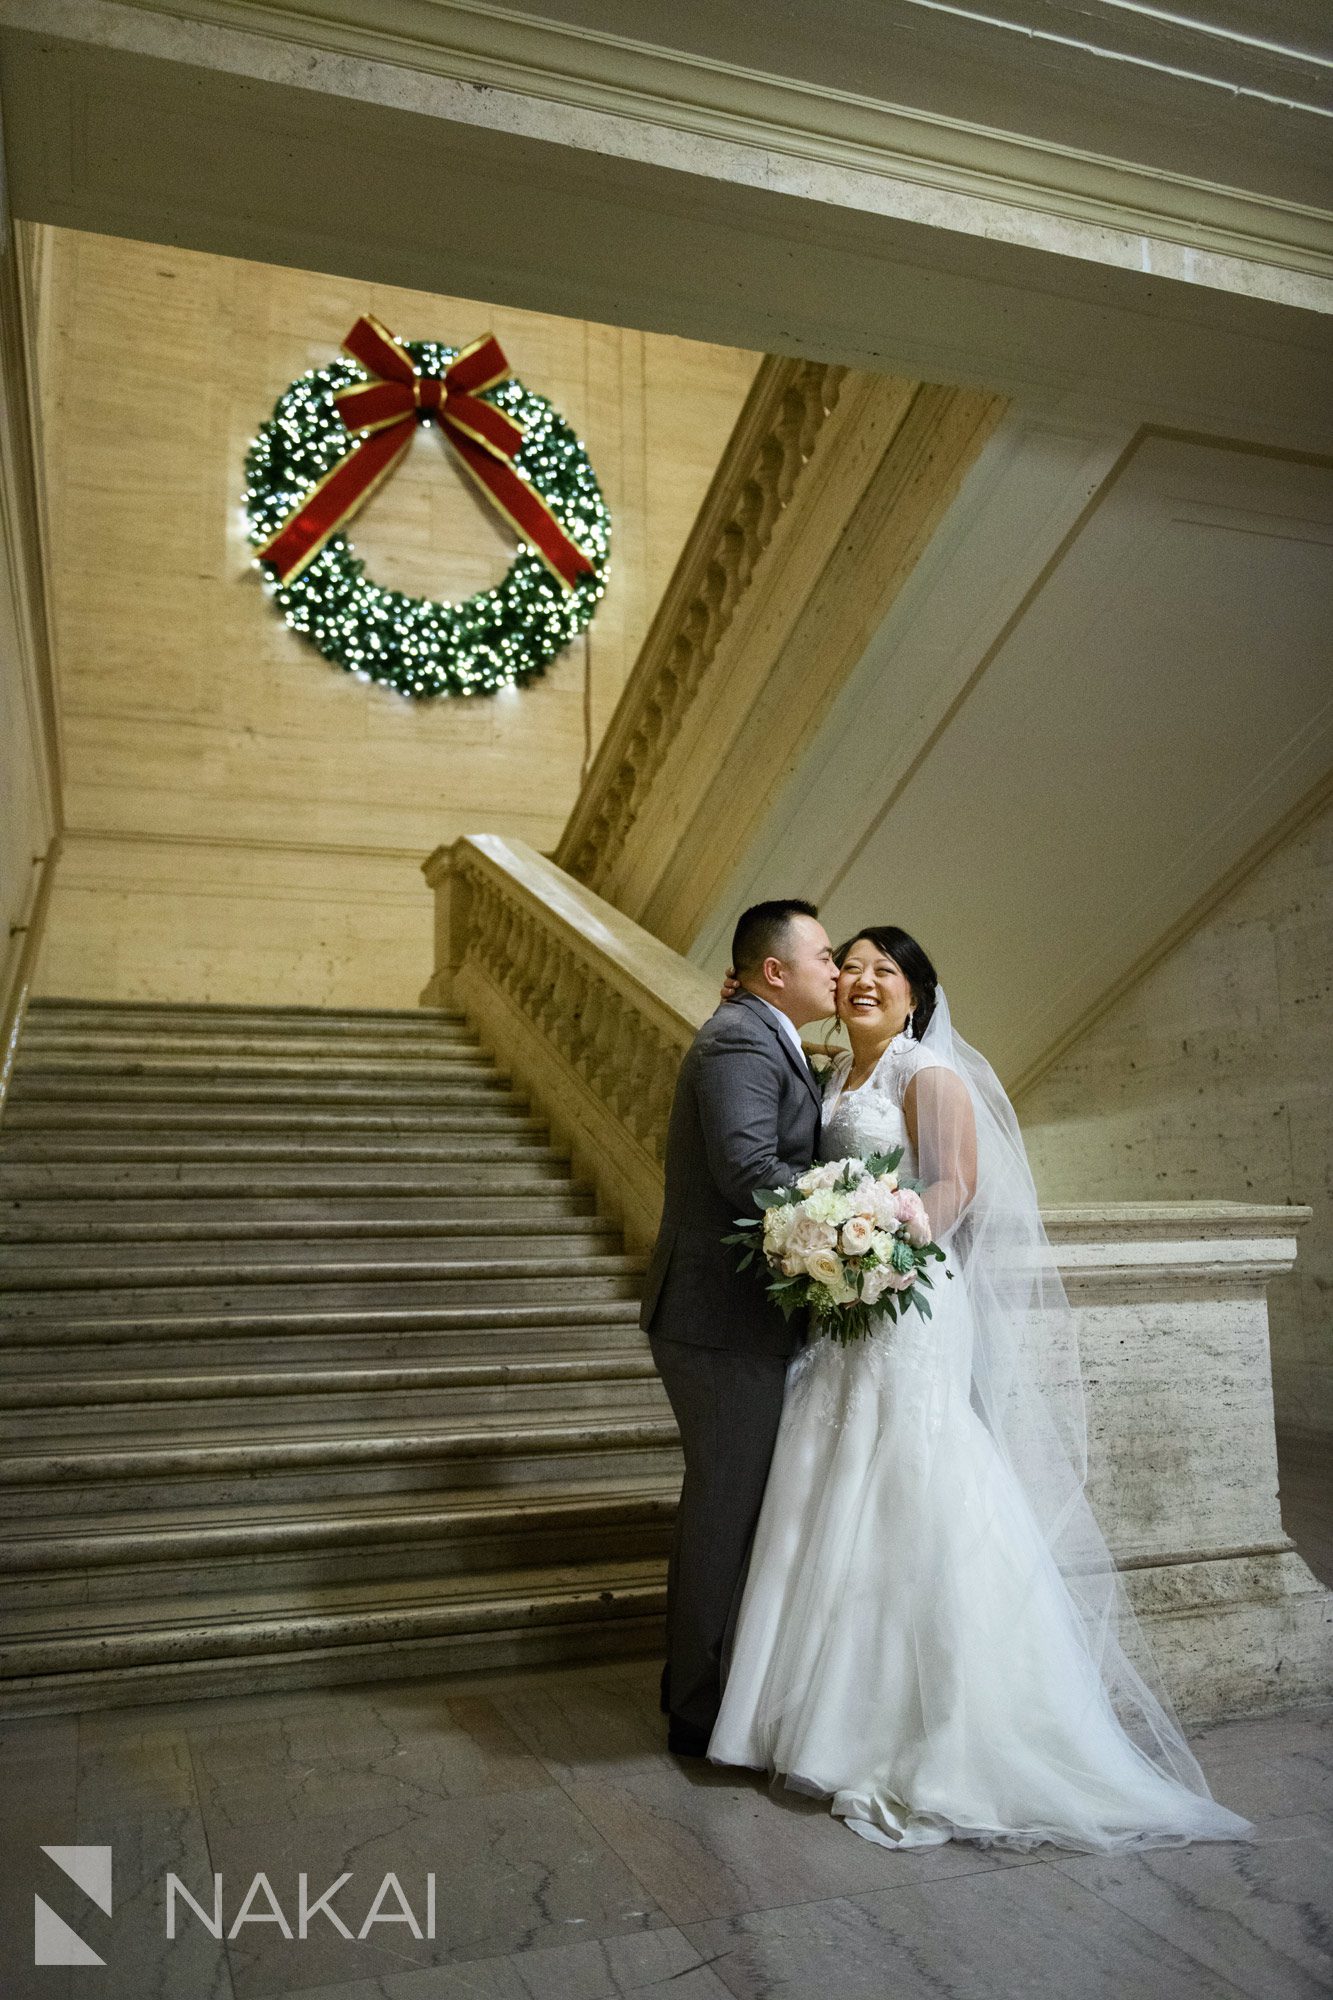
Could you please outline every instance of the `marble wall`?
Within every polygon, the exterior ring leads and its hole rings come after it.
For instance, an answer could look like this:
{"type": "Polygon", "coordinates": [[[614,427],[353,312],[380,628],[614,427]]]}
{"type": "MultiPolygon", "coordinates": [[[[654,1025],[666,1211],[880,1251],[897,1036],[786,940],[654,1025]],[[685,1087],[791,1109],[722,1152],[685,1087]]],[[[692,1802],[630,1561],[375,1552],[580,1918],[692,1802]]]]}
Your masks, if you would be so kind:
{"type": "Polygon", "coordinates": [[[40,922],[43,896],[58,845],[61,801],[59,730],[48,634],[48,606],[42,585],[43,521],[40,490],[33,472],[42,416],[31,375],[25,309],[40,293],[41,273],[32,233],[10,223],[0,168],[0,1101],[3,1096],[12,1036],[32,968],[31,929],[40,922]]]}
{"type": "Polygon", "coordinates": [[[1329,1082],[1333,1069],[1333,805],[1328,804],[1294,833],[1073,1045],[1061,1060],[1026,1092],[1018,1104],[1042,1198],[1048,1203],[1195,1198],[1311,1204],[1314,1217],[1301,1236],[1295,1270],[1272,1284],[1269,1297],[1275,1396],[1280,1427],[1333,1434],[1333,1134],[1329,1082]]]}
{"type": "MultiPolygon", "coordinates": [[[[614,328],[144,244],[51,230],[44,335],[54,596],[66,751],[66,839],[40,974],[40,991],[81,996],[411,1006],[429,969],[429,908],[418,864],[434,846],[480,826],[554,846],[750,384],[759,356],[614,328]],[[332,668],[288,631],[262,595],[238,505],[246,445],[290,380],[329,359],[360,312],[373,311],[406,337],[464,342],[491,327],[526,384],[551,398],[585,440],[613,514],[613,572],[595,622],[539,682],[486,701],[412,704],[332,668]]],[[[447,596],[483,587],[503,575],[512,545],[429,432],[359,518],[354,538],[372,576],[410,592],[447,596]]]]}

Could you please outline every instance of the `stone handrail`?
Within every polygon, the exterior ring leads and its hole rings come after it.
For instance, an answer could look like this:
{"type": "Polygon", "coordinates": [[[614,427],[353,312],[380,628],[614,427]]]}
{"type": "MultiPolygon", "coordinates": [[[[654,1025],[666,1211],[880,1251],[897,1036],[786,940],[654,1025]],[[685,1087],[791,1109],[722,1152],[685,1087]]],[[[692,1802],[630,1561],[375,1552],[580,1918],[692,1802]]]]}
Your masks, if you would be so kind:
{"type": "Polygon", "coordinates": [[[423,867],[436,898],[436,972],[422,996],[423,1004],[461,1008],[545,1115],[570,1153],[577,1173],[596,1186],[601,1202],[621,1223],[630,1246],[642,1251],[653,1242],[660,1211],[666,1129],[679,1062],[699,1026],[717,1004],[717,985],[523,842],[479,834],[435,851],[423,867]]]}

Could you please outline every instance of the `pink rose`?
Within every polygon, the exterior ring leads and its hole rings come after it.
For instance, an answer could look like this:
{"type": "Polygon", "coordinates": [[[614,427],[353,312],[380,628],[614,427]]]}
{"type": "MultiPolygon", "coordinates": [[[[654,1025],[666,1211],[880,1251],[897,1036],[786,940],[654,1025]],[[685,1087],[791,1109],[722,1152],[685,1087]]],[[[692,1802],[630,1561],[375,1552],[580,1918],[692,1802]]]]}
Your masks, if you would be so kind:
{"type": "Polygon", "coordinates": [[[909,1189],[900,1189],[895,1197],[897,1204],[899,1221],[905,1231],[908,1242],[919,1249],[932,1241],[932,1227],[920,1195],[909,1189]]]}
{"type": "Polygon", "coordinates": [[[870,1216],[856,1213],[844,1223],[841,1232],[841,1245],[844,1253],[853,1257],[864,1255],[870,1247],[874,1233],[874,1222],[870,1216]]]}

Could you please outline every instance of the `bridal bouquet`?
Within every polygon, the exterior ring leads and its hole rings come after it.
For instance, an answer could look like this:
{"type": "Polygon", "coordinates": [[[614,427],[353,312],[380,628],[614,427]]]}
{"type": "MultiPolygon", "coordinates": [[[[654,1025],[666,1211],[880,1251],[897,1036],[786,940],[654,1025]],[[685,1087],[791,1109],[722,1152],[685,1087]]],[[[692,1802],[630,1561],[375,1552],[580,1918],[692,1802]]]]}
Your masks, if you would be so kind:
{"type": "Polygon", "coordinates": [[[893,1322],[911,1306],[930,1318],[928,1263],[946,1255],[931,1239],[931,1226],[917,1185],[897,1177],[902,1149],[863,1160],[851,1158],[814,1165],[787,1188],[758,1190],[753,1197],[763,1218],[737,1218],[738,1233],[723,1239],[742,1248],[740,1267],[745,1270],[761,1256],[769,1271],[767,1290],[786,1316],[803,1309],[810,1312],[822,1332],[843,1343],[870,1335],[874,1312],[885,1312],[893,1322]]]}

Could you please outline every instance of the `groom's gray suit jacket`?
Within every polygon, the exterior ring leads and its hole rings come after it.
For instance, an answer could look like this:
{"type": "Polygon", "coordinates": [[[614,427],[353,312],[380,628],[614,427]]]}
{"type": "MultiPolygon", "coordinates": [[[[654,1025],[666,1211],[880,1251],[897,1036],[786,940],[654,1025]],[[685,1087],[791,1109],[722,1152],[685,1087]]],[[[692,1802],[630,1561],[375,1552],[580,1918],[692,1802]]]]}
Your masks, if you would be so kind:
{"type": "Polygon", "coordinates": [[[821,1094],[814,1075],[763,1002],[744,992],[720,1006],[700,1030],[684,1058],[677,1083],[666,1145],[664,1211],[645,1286],[640,1326],[657,1338],[701,1346],[789,1356],[800,1343],[799,1324],[787,1322],[767,1297],[760,1272],[737,1270],[739,1251],[723,1242],[739,1217],[759,1216],[752,1199],[755,1189],[788,1184],[810,1165],[817,1149],[821,1094]]]}

